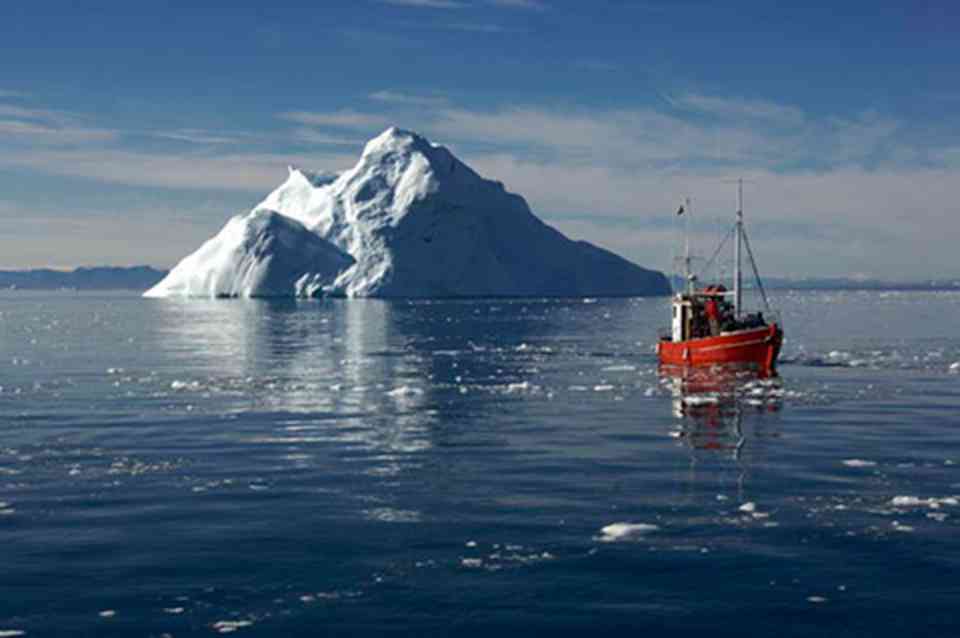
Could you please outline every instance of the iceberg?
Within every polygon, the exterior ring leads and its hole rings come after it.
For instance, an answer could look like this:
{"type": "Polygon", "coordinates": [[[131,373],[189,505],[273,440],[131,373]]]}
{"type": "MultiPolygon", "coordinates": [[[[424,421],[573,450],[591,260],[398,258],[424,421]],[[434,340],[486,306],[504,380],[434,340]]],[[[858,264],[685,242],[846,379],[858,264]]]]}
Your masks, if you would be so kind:
{"type": "Polygon", "coordinates": [[[561,297],[662,295],[671,292],[664,274],[643,268],[588,242],[571,240],[536,217],[521,196],[508,192],[502,183],[483,178],[446,149],[413,132],[392,127],[368,143],[355,167],[338,174],[321,174],[290,167],[288,178],[248,214],[232,218],[221,232],[183,260],[145,296],[289,296],[422,297],[531,296],[561,297]]]}

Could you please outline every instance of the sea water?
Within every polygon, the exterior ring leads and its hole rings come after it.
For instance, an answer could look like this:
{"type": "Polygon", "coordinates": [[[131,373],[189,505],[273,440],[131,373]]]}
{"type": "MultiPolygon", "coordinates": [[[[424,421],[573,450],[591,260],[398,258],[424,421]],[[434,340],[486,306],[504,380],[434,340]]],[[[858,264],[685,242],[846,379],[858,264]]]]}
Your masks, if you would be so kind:
{"type": "Polygon", "coordinates": [[[659,374],[653,347],[670,307],[661,299],[378,301],[143,300],[133,295],[5,292],[0,304],[0,636],[387,635],[541,635],[628,632],[639,635],[956,635],[960,526],[960,295],[954,293],[781,292],[773,296],[787,331],[778,378],[683,381],[659,374]]]}

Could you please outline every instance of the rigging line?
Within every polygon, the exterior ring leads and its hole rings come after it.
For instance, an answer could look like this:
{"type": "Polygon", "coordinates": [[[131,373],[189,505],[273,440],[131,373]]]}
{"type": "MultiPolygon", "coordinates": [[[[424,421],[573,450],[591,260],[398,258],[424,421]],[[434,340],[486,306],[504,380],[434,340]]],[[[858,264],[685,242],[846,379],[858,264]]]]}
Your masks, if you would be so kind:
{"type": "Polygon", "coordinates": [[[709,259],[699,273],[703,274],[707,272],[713,264],[716,259],[723,249],[726,243],[730,238],[732,236],[735,229],[730,229],[717,248],[715,252],[710,259],[709,259]]]}
{"type": "Polygon", "coordinates": [[[746,232],[744,230],[742,234],[747,252],[757,284],[763,300],[765,308],[768,313],[772,313],[762,281],[759,274],[746,232]]]}

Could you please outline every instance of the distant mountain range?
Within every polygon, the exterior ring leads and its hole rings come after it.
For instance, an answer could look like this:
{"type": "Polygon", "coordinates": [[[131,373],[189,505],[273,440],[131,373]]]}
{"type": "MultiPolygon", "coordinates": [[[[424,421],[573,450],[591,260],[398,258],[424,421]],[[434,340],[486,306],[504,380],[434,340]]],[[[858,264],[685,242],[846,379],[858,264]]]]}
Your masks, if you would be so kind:
{"type": "Polygon", "coordinates": [[[166,276],[167,272],[147,266],[130,267],[83,267],[70,271],[43,269],[0,271],[0,289],[38,289],[117,290],[147,290],[166,276]]]}
{"type": "MultiPolygon", "coordinates": [[[[764,287],[771,290],[776,289],[809,290],[866,290],[889,291],[929,290],[960,290],[960,277],[950,278],[910,280],[890,280],[841,277],[803,278],[771,277],[763,277],[764,287]]],[[[676,290],[683,285],[682,278],[672,277],[671,282],[676,290]]],[[[744,284],[747,289],[754,288],[753,283],[745,278],[744,284]]]]}

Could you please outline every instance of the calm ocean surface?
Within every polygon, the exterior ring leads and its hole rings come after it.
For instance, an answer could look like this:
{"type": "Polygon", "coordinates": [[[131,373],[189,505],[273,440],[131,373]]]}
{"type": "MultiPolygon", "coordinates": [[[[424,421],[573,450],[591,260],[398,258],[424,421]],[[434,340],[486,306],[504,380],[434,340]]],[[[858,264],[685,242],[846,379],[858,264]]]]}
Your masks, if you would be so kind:
{"type": "Polygon", "coordinates": [[[133,295],[3,292],[0,306],[0,636],[86,636],[547,635],[630,630],[630,635],[948,636],[960,634],[960,293],[778,292],[787,333],[779,379],[681,383],[658,376],[653,344],[670,311],[666,299],[267,302],[143,300],[133,295]]]}

